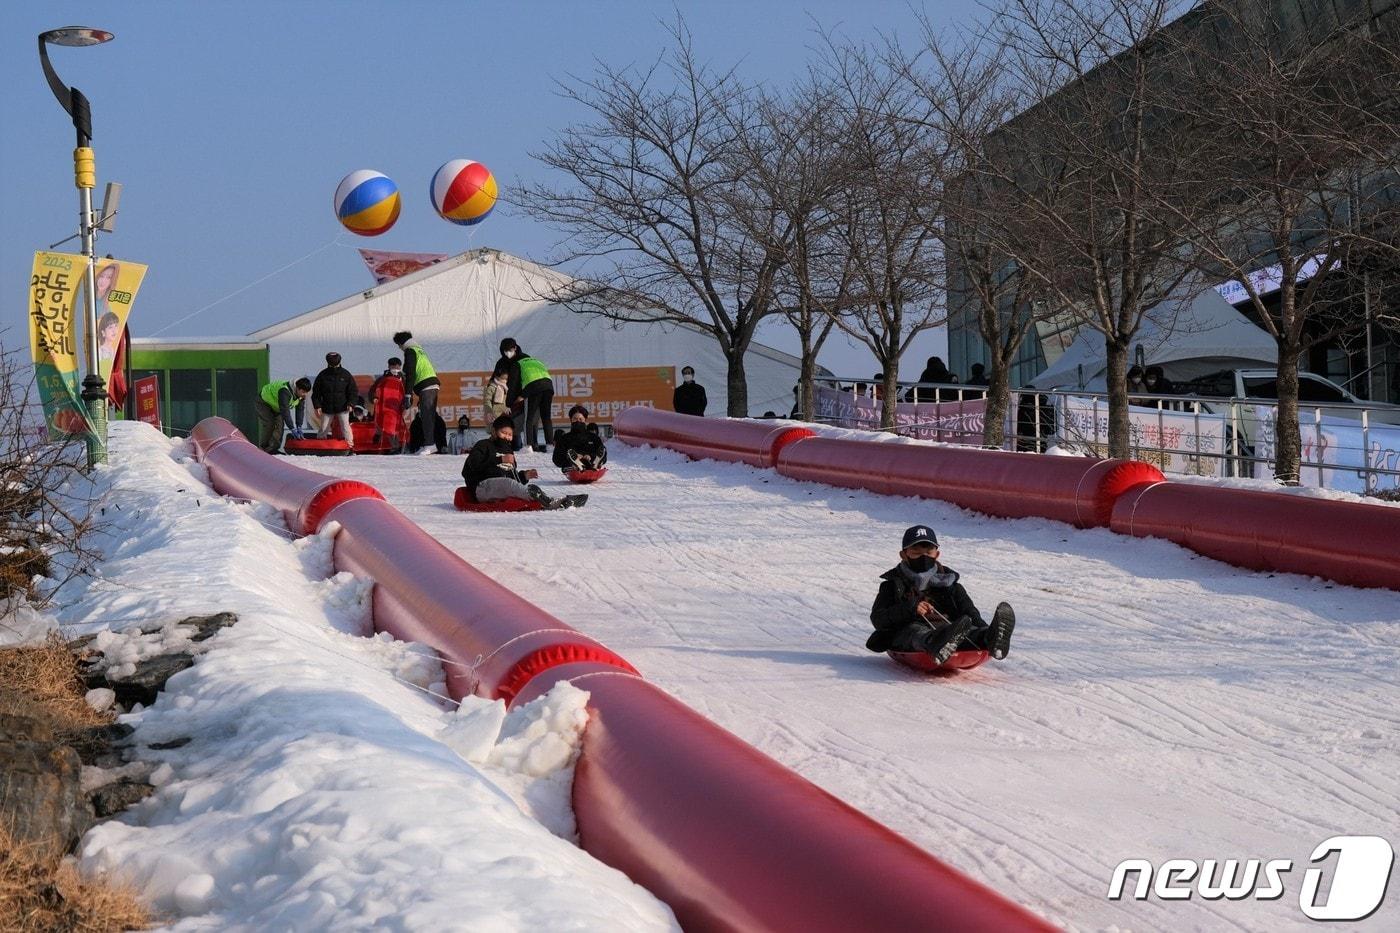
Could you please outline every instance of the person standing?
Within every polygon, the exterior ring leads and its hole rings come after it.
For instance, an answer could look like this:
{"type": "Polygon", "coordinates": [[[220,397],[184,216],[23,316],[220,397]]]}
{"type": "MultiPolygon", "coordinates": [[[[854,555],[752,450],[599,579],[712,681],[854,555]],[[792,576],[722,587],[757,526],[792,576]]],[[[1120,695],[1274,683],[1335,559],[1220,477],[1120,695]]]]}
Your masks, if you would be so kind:
{"type": "Polygon", "coordinates": [[[504,414],[511,415],[511,408],[508,402],[509,361],[503,360],[497,363],[495,369],[483,388],[483,422],[488,425],[504,414]]]}
{"type": "Polygon", "coordinates": [[[323,432],[330,437],[332,423],[337,425],[342,439],[350,445],[353,453],[353,435],[350,428],[350,412],[355,402],[357,388],[353,377],[341,364],[341,355],[335,352],[328,352],[325,357],[327,365],[316,377],[312,390],[312,404],[323,432]]]}
{"type": "Polygon", "coordinates": [[[703,417],[707,406],[707,399],[705,389],[695,381],[695,371],[691,365],[685,365],[681,371],[683,383],[676,387],[673,393],[673,410],[678,413],[703,417]]]}
{"type": "Polygon", "coordinates": [[[434,444],[438,418],[436,409],[440,383],[433,366],[422,346],[415,341],[411,332],[402,330],[393,336],[393,340],[403,353],[406,390],[402,407],[405,411],[410,407],[412,396],[416,393],[418,401],[418,420],[422,429],[422,443],[425,447],[433,443],[438,454],[446,453],[445,439],[442,445],[434,444]]]}
{"type": "Polygon", "coordinates": [[[508,402],[514,410],[518,402],[523,402],[522,416],[515,419],[523,428],[523,436],[515,437],[516,450],[528,443],[535,452],[546,452],[553,433],[552,421],[553,381],[544,363],[524,352],[515,339],[507,337],[500,342],[500,352],[510,367],[508,379],[508,402]],[[536,444],[536,425],[543,427],[543,438],[536,444]]]}
{"type": "Polygon", "coordinates": [[[277,453],[282,445],[282,427],[297,440],[304,436],[305,412],[305,400],[312,392],[312,380],[302,376],[294,383],[290,381],[272,382],[261,387],[258,402],[255,406],[260,427],[259,438],[259,447],[267,453],[277,453]]]}
{"type": "Polygon", "coordinates": [[[392,357],[387,360],[387,368],[373,384],[370,391],[371,407],[375,429],[373,441],[377,447],[387,436],[391,453],[400,453],[402,449],[402,402],[406,395],[401,358],[392,357]]]}

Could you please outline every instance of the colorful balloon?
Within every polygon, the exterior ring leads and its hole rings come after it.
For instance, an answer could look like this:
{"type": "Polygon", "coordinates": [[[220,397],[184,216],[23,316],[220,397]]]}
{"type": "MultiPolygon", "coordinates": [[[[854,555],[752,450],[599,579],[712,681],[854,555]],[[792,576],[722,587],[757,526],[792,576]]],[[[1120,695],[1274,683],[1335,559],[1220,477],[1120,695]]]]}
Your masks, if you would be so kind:
{"type": "Polygon", "coordinates": [[[497,185],[493,175],[483,164],[471,160],[457,159],[446,163],[437,170],[430,185],[430,194],[434,207],[441,217],[458,225],[473,225],[485,219],[496,205],[497,185]]]}
{"type": "Polygon", "coordinates": [[[383,233],[392,227],[400,215],[401,201],[398,187],[391,179],[379,172],[370,170],[358,170],[346,176],[335,191],[334,207],[338,220],[348,230],[361,236],[375,236],[383,233]]]}

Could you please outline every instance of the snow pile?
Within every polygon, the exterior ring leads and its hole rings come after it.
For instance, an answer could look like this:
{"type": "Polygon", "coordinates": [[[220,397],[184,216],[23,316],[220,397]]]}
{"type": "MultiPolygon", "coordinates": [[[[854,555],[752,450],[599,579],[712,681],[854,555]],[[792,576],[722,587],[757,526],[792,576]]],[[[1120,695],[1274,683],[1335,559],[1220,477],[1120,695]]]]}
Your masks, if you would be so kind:
{"type": "Polygon", "coordinates": [[[442,668],[428,652],[384,638],[364,638],[370,605],[368,585],[347,575],[327,576],[333,529],[293,544],[265,508],[215,498],[181,458],[186,452],[142,424],[112,425],[112,466],[99,474],[115,518],[100,542],[107,556],[94,577],[78,585],[59,620],[78,631],[97,631],[106,650],[125,664],[175,642],[171,620],[227,610],[240,620],[208,640],[196,665],[173,676],[153,707],[120,717],[132,726],[156,794],[85,836],[78,856],[84,869],[129,880],[180,928],[221,930],[413,928],[654,930],[675,928],[670,910],[621,874],[590,858],[529,816],[536,812],[564,835],[573,831],[566,797],[585,695],[564,687],[489,727],[478,722],[474,742],[463,735],[482,708],[473,702],[464,715],[440,699],[442,668]],[[158,750],[149,746],[187,738],[189,744],[158,750]]]}

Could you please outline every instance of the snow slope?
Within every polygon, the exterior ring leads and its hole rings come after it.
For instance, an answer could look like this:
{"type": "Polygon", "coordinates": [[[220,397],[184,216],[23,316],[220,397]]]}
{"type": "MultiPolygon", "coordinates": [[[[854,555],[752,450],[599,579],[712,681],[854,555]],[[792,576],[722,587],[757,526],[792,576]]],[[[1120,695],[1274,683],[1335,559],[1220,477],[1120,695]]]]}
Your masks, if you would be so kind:
{"type": "MultiPolygon", "coordinates": [[[[449,505],[462,457],[301,459],[306,467],[370,482],[433,535],[499,581],[627,657],[648,678],[777,759],[948,861],[1056,922],[1080,929],[1290,929],[1309,923],[1297,907],[1302,875],[1314,845],[1333,834],[1376,834],[1400,842],[1400,601],[1394,592],[1351,589],[1308,578],[1241,571],[1159,541],[1134,539],[1037,520],[995,520],[940,503],[799,484],[748,466],[689,461],[675,453],[612,443],[610,471],[583,510],[515,515],[458,513],[449,505]],[[901,531],[913,523],[930,523],[984,614],[1003,598],[1015,604],[1020,620],[1010,660],[949,678],[924,678],[862,649],[878,575],[896,562],[901,531]],[[1115,864],[1126,858],[1290,858],[1296,864],[1280,901],[1112,901],[1105,896],[1115,864]]],[[[1395,928],[1400,912],[1394,897],[1358,929],[1395,928]]],[[[567,487],[544,455],[525,455],[556,492],[567,487]]]]}
{"type": "Polygon", "coordinates": [[[202,484],[204,469],[145,424],[112,424],[112,467],[97,474],[107,526],[98,543],[106,556],[93,577],[63,594],[66,633],[96,631],[108,657],[122,664],[174,648],[200,651],[195,666],[175,675],[152,707],[123,716],[152,771],[155,795],[84,837],[79,855],[84,869],[127,878],[181,930],[675,930],[670,909],[566,840],[574,831],[568,796],[586,694],[567,685],[506,716],[502,704],[472,699],[459,709],[440,699],[442,668],[429,649],[369,637],[368,584],[331,571],[331,529],[295,543],[271,508],[223,500],[202,484]],[[171,624],[181,617],[234,610],[241,620],[194,647],[171,624]],[[189,744],[163,750],[150,747],[183,739],[189,744]]]}

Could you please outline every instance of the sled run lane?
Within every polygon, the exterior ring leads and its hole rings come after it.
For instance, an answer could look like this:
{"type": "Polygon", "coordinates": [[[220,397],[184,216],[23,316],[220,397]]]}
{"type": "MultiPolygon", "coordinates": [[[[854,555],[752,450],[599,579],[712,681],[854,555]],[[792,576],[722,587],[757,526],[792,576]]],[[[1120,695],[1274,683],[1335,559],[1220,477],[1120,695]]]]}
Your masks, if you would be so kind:
{"type": "MultiPolygon", "coordinates": [[[[771,756],[972,876],[1058,924],[1077,929],[1292,929],[1311,925],[1298,904],[1313,847],[1333,835],[1376,835],[1400,845],[1400,596],[1391,591],[1353,589],[1312,578],[1241,571],[1171,545],[1036,519],[996,520],[935,502],[797,483],[744,465],[689,461],[674,452],[613,444],[607,479],[591,487],[587,508],[559,512],[463,514],[451,506],[462,457],[370,457],[297,461],[309,469],[368,482],[447,547],[530,601],[617,651],[653,682],[771,756]],[[901,531],[915,522],[932,524],[951,565],[985,615],[1003,598],[1016,606],[1018,625],[1008,661],[932,679],[863,650],[879,574],[895,564],[901,531]],[[1126,859],[1291,859],[1281,898],[1137,900],[1107,898],[1114,867],[1126,859]]],[[[1378,912],[1350,929],[1395,929],[1400,922],[1400,895],[1393,891],[1378,912]]],[[[555,496],[569,487],[542,453],[520,456],[555,496]]]]}

